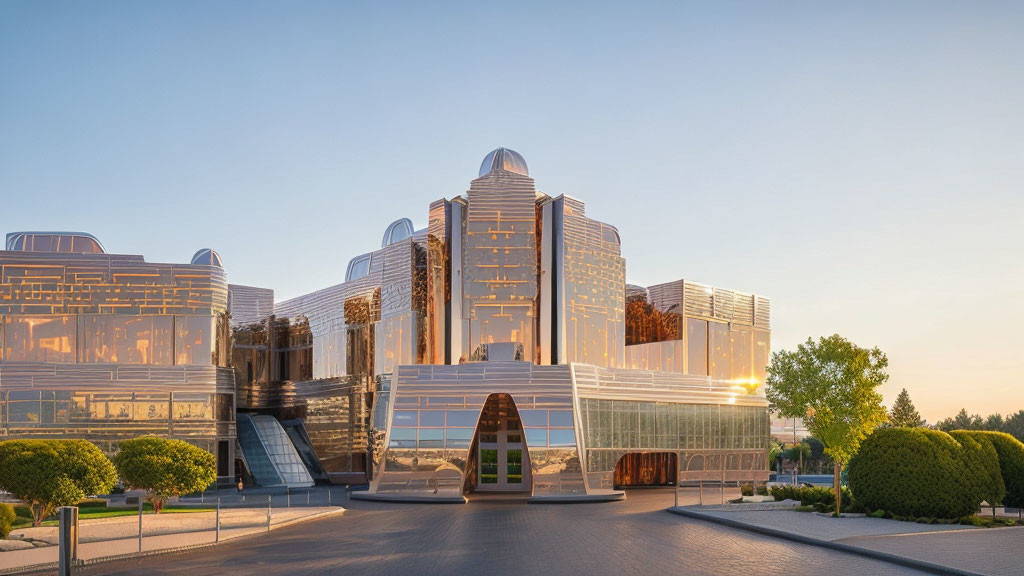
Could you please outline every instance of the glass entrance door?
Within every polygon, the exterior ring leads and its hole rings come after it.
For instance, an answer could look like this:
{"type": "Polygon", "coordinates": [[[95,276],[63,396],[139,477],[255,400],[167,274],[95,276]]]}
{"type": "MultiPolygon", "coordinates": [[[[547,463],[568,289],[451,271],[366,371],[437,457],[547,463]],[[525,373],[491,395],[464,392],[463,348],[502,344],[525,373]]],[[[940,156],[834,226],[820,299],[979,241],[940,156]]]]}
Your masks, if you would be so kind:
{"type": "Polygon", "coordinates": [[[479,471],[477,489],[486,491],[490,490],[523,491],[529,489],[528,474],[524,474],[526,459],[522,441],[522,429],[517,415],[511,417],[506,413],[501,416],[494,431],[481,432],[478,453],[479,471]]]}

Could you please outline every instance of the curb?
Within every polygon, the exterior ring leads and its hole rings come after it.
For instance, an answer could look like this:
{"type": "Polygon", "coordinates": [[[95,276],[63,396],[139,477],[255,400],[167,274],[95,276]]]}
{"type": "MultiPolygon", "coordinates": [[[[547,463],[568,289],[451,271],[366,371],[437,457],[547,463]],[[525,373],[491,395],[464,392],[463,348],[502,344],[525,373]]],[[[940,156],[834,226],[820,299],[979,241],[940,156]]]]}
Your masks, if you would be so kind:
{"type": "Polygon", "coordinates": [[[928,562],[831,541],[817,539],[770,528],[748,524],[734,520],[708,515],[698,512],[681,508],[668,508],[668,512],[673,514],[718,524],[733,528],[800,543],[838,551],[878,560],[906,567],[930,572],[935,574],[957,576],[986,576],[982,574],[967,571],[939,564],[928,562]]]}
{"type": "MultiPolygon", "coordinates": [[[[73,565],[77,567],[82,567],[109,562],[196,550],[218,546],[224,544],[254,539],[263,535],[270,531],[300,523],[345,513],[346,509],[339,506],[337,509],[323,512],[282,522],[278,524],[271,524],[270,529],[237,536],[217,542],[211,542],[187,545],[140,552],[129,553],[76,561],[73,565]]],[[[41,573],[55,570],[59,567],[57,562],[7,569],[0,569],[0,575],[4,576],[41,573]]]]}

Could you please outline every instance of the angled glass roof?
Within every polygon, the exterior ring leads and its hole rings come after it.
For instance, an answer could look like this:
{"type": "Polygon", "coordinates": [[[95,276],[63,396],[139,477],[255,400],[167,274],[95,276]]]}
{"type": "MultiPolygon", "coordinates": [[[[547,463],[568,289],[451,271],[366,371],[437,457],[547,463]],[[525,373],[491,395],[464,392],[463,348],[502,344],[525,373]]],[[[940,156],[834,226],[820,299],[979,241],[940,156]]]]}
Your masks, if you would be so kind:
{"type": "Polygon", "coordinates": [[[528,176],[528,167],[523,156],[513,150],[505,148],[497,148],[491,152],[486,156],[481,164],[478,177],[482,177],[497,169],[504,170],[515,173],[528,176]]]}

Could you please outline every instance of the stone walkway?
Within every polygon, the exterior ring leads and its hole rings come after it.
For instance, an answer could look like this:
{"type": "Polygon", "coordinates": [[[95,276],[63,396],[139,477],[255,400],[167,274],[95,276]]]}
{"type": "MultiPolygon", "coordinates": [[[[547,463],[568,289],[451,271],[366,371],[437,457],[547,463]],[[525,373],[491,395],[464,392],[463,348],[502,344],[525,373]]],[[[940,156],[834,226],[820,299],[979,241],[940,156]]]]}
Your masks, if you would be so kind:
{"type": "MultiPolygon", "coordinates": [[[[164,550],[185,549],[213,545],[216,539],[215,512],[178,514],[143,515],[142,554],[153,553],[164,550]]],[[[138,516],[80,521],[79,558],[87,563],[107,558],[128,557],[139,554],[138,516]]],[[[242,509],[222,510],[220,541],[225,541],[264,534],[271,530],[301,522],[344,513],[345,509],[340,507],[298,507],[272,511],[270,528],[266,524],[267,509],[242,509]]],[[[0,552],[0,575],[38,569],[57,562],[56,526],[12,530],[11,537],[29,538],[49,545],[27,549],[0,552]]]]}
{"type": "Polygon", "coordinates": [[[1024,527],[996,528],[978,528],[960,525],[933,525],[874,518],[833,518],[795,511],[732,511],[686,506],[669,510],[691,518],[699,518],[782,538],[819,545],[878,558],[889,556],[890,560],[904,561],[906,566],[931,567],[950,574],[972,574],[988,576],[1018,576],[1024,573],[1024,559],[1015,552],[1024,549],[1024,527]]]}

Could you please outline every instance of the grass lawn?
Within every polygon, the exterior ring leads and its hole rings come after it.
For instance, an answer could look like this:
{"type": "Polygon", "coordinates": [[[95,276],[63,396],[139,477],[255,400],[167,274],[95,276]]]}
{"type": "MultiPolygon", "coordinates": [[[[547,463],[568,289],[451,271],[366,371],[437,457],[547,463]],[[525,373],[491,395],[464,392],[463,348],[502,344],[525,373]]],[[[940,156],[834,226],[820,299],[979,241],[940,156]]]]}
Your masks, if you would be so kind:
{"type": "MultiPolygon", "coordinates": [[[[100,506],[92,506],[84,507],[80,506],[79,513],[79,520],[106,518],[126,516],[138,516],[138,507],[120,508],[108,508],[100,506]]],[[[186,507],[167,505],[160,514],[170,514],[189,513],[212,512],[215,508],[206,508],[186,507]]],[[[18,515],[11,528],[20,528],[31,527],[32,519],[27,507],[20,506],[16,508],[18,515]]],[[[53,515],[51,519],[43,521],[42,526],[57,526],[58,522],[53,515]]],[[[153,514],[152,506],[146,503],[142,512],[146,515],[153,514]]]]}

